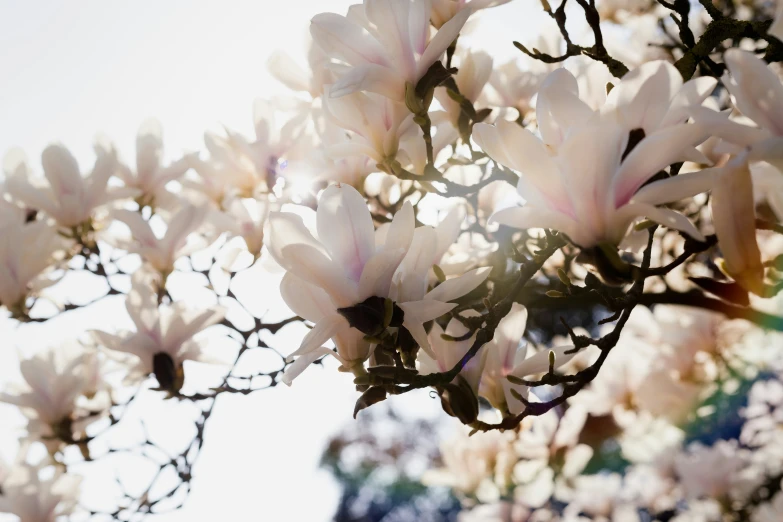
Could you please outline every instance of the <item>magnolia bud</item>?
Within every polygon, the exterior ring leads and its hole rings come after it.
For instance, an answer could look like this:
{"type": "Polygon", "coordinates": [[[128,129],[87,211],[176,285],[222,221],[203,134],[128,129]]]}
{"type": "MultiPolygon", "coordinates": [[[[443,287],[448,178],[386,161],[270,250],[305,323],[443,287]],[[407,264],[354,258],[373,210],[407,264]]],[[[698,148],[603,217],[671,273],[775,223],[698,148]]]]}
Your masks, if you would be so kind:
{"type": "Polygon", "coordinates": [[[439,389],[442,407],[445,412],[452,416],[457,418],[464,424],[468,425],[474,422],[477,418],[479,410],[478,400],[474,392],[468,382],[462,376],[458,376],[455,380],[439,389]]]}

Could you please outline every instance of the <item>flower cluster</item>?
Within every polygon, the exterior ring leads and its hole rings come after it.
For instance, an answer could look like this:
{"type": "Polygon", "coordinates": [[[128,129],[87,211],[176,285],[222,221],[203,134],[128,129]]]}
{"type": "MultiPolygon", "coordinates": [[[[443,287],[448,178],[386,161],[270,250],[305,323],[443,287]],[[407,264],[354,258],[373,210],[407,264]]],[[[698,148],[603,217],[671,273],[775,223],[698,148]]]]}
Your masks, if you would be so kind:
{"type": "Polygon", "coordinates": [[[204,135],[204,152],[165,152],[161,124],[151,119],[139,128],[134,165],[105,138],[95,145],[95,165],[86,173],[62,144],[47,146],[38,169],[17,150],[7,152],[0,201],[0,307],[24,329],[106,306],[105,320],[39,351],[20,345],[20,383],[9,385],[0,400],[17,406],[27,421],[19,458],[8,471],[0,466],[0,508],[30,522],[49,521],[78,509],[75,465],[122,452],[149,456],[150,436],[128,449],[105,444],[138,400],[197,403],[194,440],[181,454],[163,459],[180,482],[158,497],[157,476],[140,499],[123,492],[112,518],[127,520],[187,491],[207,423],[220,394],[244,395],[282,383],[290,386],[315,363],[350,374],[357,392],[354,414],[397,395],[427,389],[470,434],[443,446],[444,469],[427,474],[427,481],[451,486],[471,509],[464,520],[647,520],[668,513],[666,520],[778,520],[783,516],[779,427],[783,405],[779,293],[783,288],[783,83],[777,63],[783,56],[781,6],[711,3],[577,0],[584,20],[574,20],[570,7],[541,2],[556,32],[540,34],[534,48],[515,41],[520,59],[500,64],[468,34],[485,9],[504,10],[508,0],[365,0],[341,14],[323,13],[312,17],[308,71],[280,52],[267,61],[271,74],[292,91],[289,97],[256,101],[251,138],[232,130],[204,135]],[[695,432],[697,423],[722,416],[717,400],[744,393],[747,398],[732,434],[710,441],[695,432]],[[292,323],[301,323],[296,346],[278,346],[274,333],[292,323]],[[250,366],[248,354],[264,350],[280,363],[270,370],[250,366]],[[290,311],[270,310],[271,323],[255,310],[274,307],[278,296],[290,311]],[[584,46],[572,34],[579,23],[594,39],[584,46]]]}

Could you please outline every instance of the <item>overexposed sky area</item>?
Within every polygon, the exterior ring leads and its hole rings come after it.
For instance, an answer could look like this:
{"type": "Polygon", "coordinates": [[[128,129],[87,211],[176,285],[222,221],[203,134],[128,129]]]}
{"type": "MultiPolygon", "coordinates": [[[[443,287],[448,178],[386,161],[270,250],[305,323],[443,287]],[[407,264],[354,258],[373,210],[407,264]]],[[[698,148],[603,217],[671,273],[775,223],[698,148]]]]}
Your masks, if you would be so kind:
{"type": "MultiPolygon", "coordinates": [[[[0,155],[12,147],[23,147],[35,168],[39,163],[40,152],[49,142],[61,141],[75,153],[83,168],[90,168],[93,138],[100,132],[112,137],[124,159],[133,159],[135,134],[140,123],[151,116],[162,121],[168,156],[201,149],[204,130],[219,130],[222,124],[251,135],[253,99],[285,94],[285,89],[266,72],[266,60],[275,49],[283,49],[304,66],[309,18],[321,11],[345,12],[350,2],[339,0],[125,0],[38,1],[0,0],[0,155]]],[[[324,522],[332,517],[339,493],[336,483],[316,466],[328,437],[349,423],[356,395],[349,375],[333,372],[334,364],[325,369],[310,367],[291,388],[280,387],[244,397],[221,398],[209,425],[204,452],[195,472],[193,494],[183,511],[151,519],[165,521],[221,520],[324,522]]],[[[12,321],[0,318],[0,387],[18,379],[17,353],[56,344],[64,338],[82,335],[86,329],[110,325],[130,326],[120,299],[111,299],[99,310],[75,311],[47,324],[17,327],[12,321]]],[[[510,41],[534,42],[538,23],[552,23],[541,14],[538,2],[513,0],[510,4],[485,12],[475,27],[469,40],[490,51],[498,62],[518,55],[510,41]]],[[[23,423],[14,409],[0,404],[0,455],[12,461],[23,423]]],[[[150,403],[148,414],[166,423],[175,405],[150,403]]],[[[275,278],[258,277],[254,296],[276,294],[275,278]]],[[[417,400],[429,412],[437,405],[424,393],[398,400],[398,405],[417,400]]],[[[84,488],[95,493],[108,475],[100,474],[86,480],[84,488]]],[[[284,354],[296,347],[278,346],[284,354]]]]}

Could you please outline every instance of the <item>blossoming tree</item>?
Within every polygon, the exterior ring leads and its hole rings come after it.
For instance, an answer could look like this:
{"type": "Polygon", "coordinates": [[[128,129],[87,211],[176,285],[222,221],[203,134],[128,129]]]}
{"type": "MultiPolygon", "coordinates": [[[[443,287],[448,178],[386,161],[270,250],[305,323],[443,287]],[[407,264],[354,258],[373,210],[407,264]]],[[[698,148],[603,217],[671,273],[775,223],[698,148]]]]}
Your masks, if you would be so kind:
{"type": "Polygon", "coordinates": [[[591,520],[783,520],[783,315],[779,295],[783,285],[783,3],[732,1],[540,0],[552,25],[540,28],[536,45],[514,42],[520,58],[502,65],[463,38],[487,7],[501,9],[508,0],[365,0],[344,12],[313,16],[308,71],[278,52],[269,61],[270,72],[291,90],[291,100],[259,101],[254,116],[255,136],[205,134],[205,151],[166,161],[160,124],[150,120],[138,132],[135,164],[128,164],[109,141],[95,144],[95,165],[86,172],[64,145],[52,144],[41,153],[40,169],[16,149],[6,153],[0,210],[0,306],[18,324],[47,322],[112,298],[122,299],[127,316],[19,360],[23,382],[10,384],[0,399],[19,408],[28,422],[15,463],[0,463],[0,509],[28,522],[46,522],[66,517],[125,520],[182,506],[218,396],[251,394],[280,383],[295,387],[298,376],[331,357],[357,390],[352,414],[364,416],[414,390],[429,390],[465,430],[442,446],[441,466],[424,474],[423,483],[450,487],[464,508],[460,521],[591,520]],[[148,433],[130,447],[107,444],[137,400],[165,401],[195,410],[193,438],[172,456],[148,433]],[[146,457],[158,469],[141,493],[123,492],[109,511],[80,504],[79,471],[118,453],[146,457]],[[242,299],[243,273],[267,272],[280,283],[255,288],[270,304],[281,298],[289,310],[261,313],[242,299]],[[297,322],[308,326],[295,346],[274,345],[269,336],[297,322]],[[249,354],[263,350],[279,362],[272,370],[243,364],[249,354]],[[706,438],[693,427],[712,419],[715,433],[726,418],[734,419],[726,432],[706,438]],[[193,362],[216,366],[217,382],[195,378],[193,362]],[[85,298],[79,275],[101,282],[102,294],[85,298]],[[221,339],[235,345],[233,361],[209,349],[221,339]]]}

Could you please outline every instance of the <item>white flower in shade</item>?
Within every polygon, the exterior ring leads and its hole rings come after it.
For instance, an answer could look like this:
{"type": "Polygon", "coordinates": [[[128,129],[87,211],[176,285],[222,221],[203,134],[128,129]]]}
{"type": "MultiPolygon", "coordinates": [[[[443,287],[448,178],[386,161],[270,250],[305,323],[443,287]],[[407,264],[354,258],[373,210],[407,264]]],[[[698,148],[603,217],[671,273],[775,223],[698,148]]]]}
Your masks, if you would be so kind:
{"type": "MultiPolygon", "coordinates": [[[[166,184],[183,176],[188,169],[190,161],[188,157],[183,158],[168,165],[164,165],[163,160],[164,150],[162,136],[162,128],[159,121],[151,119],[143,122],[138,131],[136,139],[136,163],[134,171],[126,165],[120,164],[116,174],[122,180],[126,187],[137,189],[140,193],[136,198],[144,204],[158,206],[167,202],[172,197],[166,189],[166,184]]],[[[112,150],[108,150],[104,153],[111,154],[112,150]]]]}
{"type": "MultiPolygon", "coordinates": [[[[489,79],[493,68],[493,58],[487,53],[482,51],[463,52],[459,56],[458,71],[454,78],[460,94],[473,104],[477,101],[489,79]]],[[[445,87],[435,89],[435,96],[448,114],[453,125],[457,127],[460,116],[462,112],[459,104],[450,97],[445,87]]]]}
{"type": "Polygon", "coordinates": [[[88,222],[96,209],[114,200],[135,195],[135,190],[124,188],[113,188],[108,186],[108,179],[117,172],[118,164],[115,154],[99,153],[94,167],[89,175],[83,178],[75,158],[63,145],[55,144],[47,147],[42,154],[42,164],[46,182],[32,175],[28,167],[22,163],[16,166],[6,180],[6,190],[13,197],[31,208],[42,211],[52,218],[62,227],[73,228],[88,222]]]}
{"type": "Polygon", "coordinates": [[[740,472],[749,465],[750,456],[749,451],[739,448],[736,441],[719,440],[711,447],[704,446],[699,443],[691,444],[679,457],[674,460],[674,466],[687,498],[692,499],[704,498],[717,499],[725,498],[732,490],[740,476],[740,472]]]}
{"type": "Polygon", "coordinates": [[[715,230],[723,258],[723,270],[744,288],[763,297],[765,292],[764,277],[764,269],[756,237],[755,206],[751,173],[746,158],[747,154],[743,153],[720,169],[713,189],[710,203],[715,230]]]}
{"type": "Polygon", "coordinates": [[[431,22],[434,27],[439,28],[449,21],[464,10],[469,10],[472,14],[483,9],[494,7],[508,3],[511,0],[431,0],[432,8],[431,22]]]}
{"type": "Polygon", "coordinates": [[[45,288],[57,282],[59,278],[50,277],[50,273],[58,262],[60,255],[67,246],[67,242],[58,234],[55,228],[43,221],[25,222],[25,211],[3,201],[0,207],[2,212],[0,226],[0,305],[4,306],[15,315],[24,315],[26,298],[35,295],[45,288]]]}
{"type": "Polygon", "coordinates": [[[28,431],[31,439],[43,441],[52,452],[61,444],[80,437],[88,425],[99,419],[111,404],[109,393],[97,393],[108,391],[104,383],[95,381],[94,377],[101,365],[95,353],[76,343],[66,343],[54,348],[50,348],[20,362],[20,370],[26,384],[11,386],[7,392],[0,394],[0,401],[18,406],[28,419],[28,431]]]}
{"type": "Polygon", "coordinates": [[[517,189],[526,202],[524,206],[501,210],[492,217],[493,221],[516,228],[551,228],[567,234],[574,243],[585,248],[605,243],[620,244],[634,220],[645,217],[668,227],[682,231],[699,240],[705,238],[686,217],[673,210],[656,206],[690,197],[711,188],[714,174],[708,170],[657,181],[643,186],[654,175],[674,162],[682,160],[686,153],[705,138],[706,132],[702,126],[693,124],[671,126],[640,140],[629,154],[624,154],[629,144],[629,130],[614,122],[600,118],[571,129],[553,157],[544,143],[527,130],[514,123],[501,121],[495,126],[480,124],[474,125],[474,138],[492,159],[522,174],[517,189]]]}
{"type": "Polygon", "coordinates": [[[506,378],[510,376],[524,379],[547,372],[549,368],[550,351],[554,359],[553,369],[558,368],[572,359],[574,355],[564,353],[574,347],[560,347],[550,350],[545,349],[528,355],[528,348],[523,338],[528,313],[522,305],[515,303],[508,314],[500,321],[491,342],[484,346],[485,362],[481,376],[481,385],[480,394],[502,413],[520,414],[525,405],[510,392],[514,389],[527,400],[530,390],[526,386],[514,385],[506,378]]]}
{"type": "MultiPolygon", "coordinates": [[[[462,360],[474,343],[475,339],[475,334],[465,340],[455,341],[444,339],[443,334],[456,338],[466,335],[470,331],[456,318],[450,321],[445,331],[436,322],[432,327],[429,333],[429,344],[424,351],[419,353],[418,358],[420,374],[424,375],[449,371],[462,360]]],[[[479,385],[484,367],[486,350],[485,345],[462,367],[456,379],[463,378],[473,391],[474,396],[478,396],[479,385]]]]}
{"type": "Polygon", "coordinates": [[[757,162],[750,165],[754,196],[757,205],[762,202],[766,202],[779,221],[783,221],[783,178],[780,171],[771,164],[764,162],[757,162]]]}
{"type": "Polygon", "coordinates": [[[9,475],[0,486],[0,513],[9,513],[18,517],[21,522],[54,522],[71,514],[77,505],[81,481],[81,477],[64,474],[56,469],[53,475],[47,474],[48,478],[40,479],[40,473],[44,468],[27,464],[20,464],[11,470],[9,475]]]}
{"type": "MultiPolygon", "coordinates": [[[[397,159],[403,167],[415,174],[423,174],[428,161],[426,147],[421,128],[417,126],[407,126],[405,132],[400,138],[397,159]]],[[[453,125],[447,112],[443,111],[432,111],[430,115],[432,130],[431,135],[432,139],[433,155],[436,161],[440,152],[457,140],[459,136],[457,130],[453,125]]]]}
{"type": "Polygon", "coordinates": [[[350,139],[337,142],[328,146],[327,153],[334,158],[352,156],[369,157],[377,163],[382,163],[397,156],[401,137],[413,126],[413,116],[403,103],[391,100],[376,94],[357,92],[338,98],[330,98],[328,94],[332,92],[328,88],[323,103],[327,118],[340,128],[350,131],[350,139]]]}
{"type": "Polygon", "coordinates": [[[750,160],[764,160],[776,166],[779,170],[783,170],[783,84],[777,74],[772,71],[764,61],[749,52],[731,48],[723,57],[729,71],[722,78],[724,84],[731,94],[737,109],[746,117],[756,123],[757,128],[735,124],[727,123],[716,130],[716,133],[728,141],[743,146],[751,146],[750,160]]]}
{"type": "Polygon", "coordinates": [[[159,305],[155,285],[155,278],[141,269],[134,273],[132,288],[126,299],[126,310],[137,328],[135,332],[119,335],[98,331],[92,332],[97,342],[106,348],[134,355],[138,360],[128,376],[129,381],[140,380],[153,373],[157,379],[161,389],[171,392],[179,392],[184,381],[183,362],[187,360],[211,363],[219,362],[203,352],[203,344],[193,338],[207,328],[221,321],[226,311],[218,305],[206,310],[195,310],[183,302],[159,305]]]}
{"type": "Polygon", "coordinates": [[[132,238],[128,240],[122,239],[115,240],[117,246],[138,255],[148,264],[165,277],[172,272],[176,260],[206,246],[206,242],[201,237],[194,234],[203,224],[207,213],[207,208],[190,205],[186,205],[169,217],[165,232],[161,238],[156,234],[150,221],[144,219],[140,213],[123,209],[119,209],[112,212],[114,219],[124,223],[130,228],[132,238]]]}
{"type": "Polygon", "coordinates": [[[400,102],[404,100],[406,82],[416,85],[434,62],[438,61],[451,43],[455,40],[470,14],[470,9],[462,9],[440,28],[430,40],[431,3],[427,0],[364,0],[363,4],[351,6],[347,17],[331,13],[321,13],[312,19],[310,31],[314,40],[330,58],[339,62],[332,67],[338,77],[327,96],[338,97],[360,91],[374,92],[400,102]]]}

